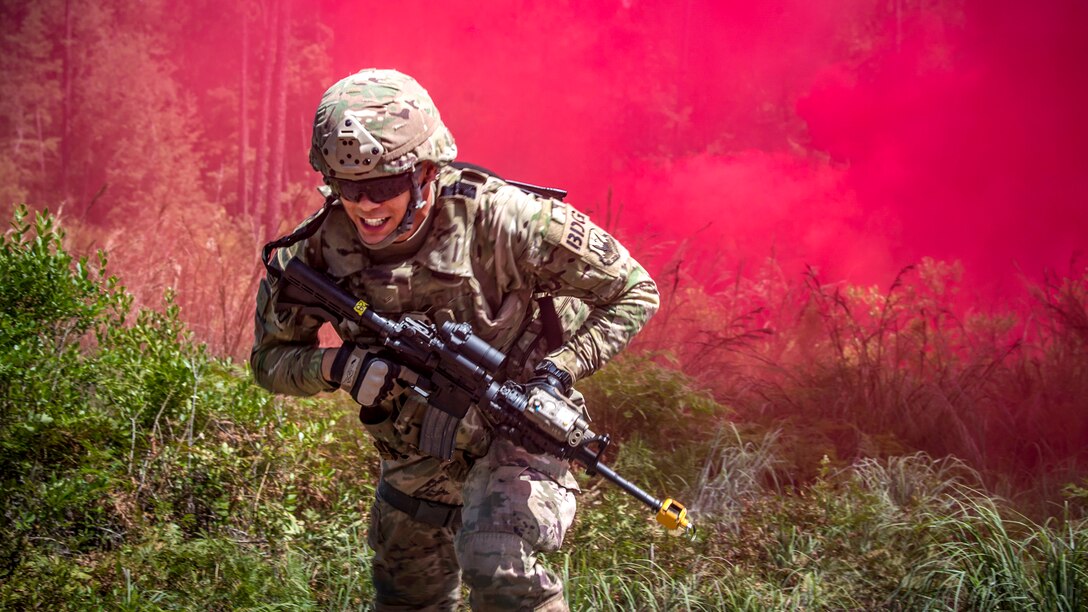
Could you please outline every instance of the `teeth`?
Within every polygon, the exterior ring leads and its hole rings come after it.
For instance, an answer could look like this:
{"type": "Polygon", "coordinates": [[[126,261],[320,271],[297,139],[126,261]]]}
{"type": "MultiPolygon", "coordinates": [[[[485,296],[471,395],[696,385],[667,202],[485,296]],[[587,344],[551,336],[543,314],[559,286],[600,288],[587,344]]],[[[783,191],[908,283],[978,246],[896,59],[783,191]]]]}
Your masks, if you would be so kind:
{"type": "Polygon", "coordinates": [[[362,219],[364,225],[371,227],[378,227],[386,223],[389,219],[389,217],[378,219],[362,219]]]}

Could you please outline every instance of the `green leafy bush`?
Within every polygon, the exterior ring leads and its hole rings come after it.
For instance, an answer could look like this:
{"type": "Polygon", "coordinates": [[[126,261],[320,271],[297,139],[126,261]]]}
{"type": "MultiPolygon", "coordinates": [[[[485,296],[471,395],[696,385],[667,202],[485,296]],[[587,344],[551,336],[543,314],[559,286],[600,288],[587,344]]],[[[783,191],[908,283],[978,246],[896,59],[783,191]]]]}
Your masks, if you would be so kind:
{"type": "Polygon", "coordinates": [[[0,607],[160,609],[202,607],[228,609],[320,601],[364,602],[369,588],[363,562],[352,572],[330,558],[358,560],[365,548],[358,535],[373,488],[355,472],[376,466],[376,455],[340,417],[350,414],[334,401],[275,400],[236,365],[212,358],[180,321],[180,310],[168,292],[161,310],[131,311],[132,299],[116,279],[107,276],[103,254],[94,267],[68,254],[54,216],[19,209],[0,245],[0,517],[0,607]],[[334,428],[346,431],[351,440],[336,440],[334,428]]]}
{"type": "Polygon", "coordinates": [[[102,383],[99,371],[82,359],[82,346],[99,326],[116,324],[126,305],[123,296],[112,291],[115,281],[102,278],[106,261],[102,255],[93,270],[86,258],[75,260],[62,247],[63,234],[48,213],[31,217],[24,207],[16,211],[11,230],[0,239],[0,456],[0,519],[6,536],[0,548],[0,576],[11,571],[27,547],[28,540],[63,542],[63,547],[106,546],[118,527],[110,509],[100,501],[110,478],[99,462],[104,449],[124,441],[125,433],[106,411],[99,410],[95,389],[102,383]]]}

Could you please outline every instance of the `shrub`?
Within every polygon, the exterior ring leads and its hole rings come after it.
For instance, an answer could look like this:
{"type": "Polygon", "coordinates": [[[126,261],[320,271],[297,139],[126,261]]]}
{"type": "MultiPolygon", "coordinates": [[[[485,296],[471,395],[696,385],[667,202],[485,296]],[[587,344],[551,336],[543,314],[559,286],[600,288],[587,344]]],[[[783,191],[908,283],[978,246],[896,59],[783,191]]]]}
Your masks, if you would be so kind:
{"type": "Polygon", "coordinates": [[[104,278],[105,258],[101,255],[94,269],[85,258],[76,260],[62,249],[63,234],[45,212],[31,219],[25,206],[16,210],[11,230],[0,237],[0,489],[0,527],[6,536],[0,550],[0,576],[10,572],[26,549],[29,538],[78,547],[108,544],[116,525],[107,506],[99,502],[110,477],[94,463],[104,448],[123,441],[125,430],[95,407],[94,390],[101,382],[97,371],[80,358],[85,335],[103,323],[115,323],[125,307],[125,299],[111,291],[116,281],[104,278]]]}
{"type": "Polygon", "coordinates": [[[0,246],[0,342],[0,527],[5,533],[0,550],[0,607],[45,607],[50,609],[207,607],[214,609],[289,605],[312,607],[314,601],[365,602],[369,587],[359,532],[372,491],[373,476],[358,476],[376,467],[376,453],[358,441],[359,427],[343,426],[343,406],[332,401],[272,399],[241,367],[211,357],[180,321],[180,310],[168,292],[161,310],[130,311],[132,300],[116,280],[106,276],[104,255],[95,268],[65,252],[62,232],[48,213],[37,214],[32,224],[22,208],[0,246]],[[358,564],[353,571],[334,558],[358,564]],[[335,428],[351,439],[336,439],[335,428]]]}

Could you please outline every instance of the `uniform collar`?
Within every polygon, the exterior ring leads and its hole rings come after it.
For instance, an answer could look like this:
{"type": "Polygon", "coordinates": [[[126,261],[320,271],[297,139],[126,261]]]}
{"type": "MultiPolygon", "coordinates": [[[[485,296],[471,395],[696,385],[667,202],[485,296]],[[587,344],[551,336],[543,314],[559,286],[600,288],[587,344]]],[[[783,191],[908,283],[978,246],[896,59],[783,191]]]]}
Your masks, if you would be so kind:
{"type": "MultiPolygon", "coordinates": [[[[434,272],[467,278],[472,276],[472,268],[470,258],[469,227],[474,221],[474,207],[471,200],[460,196],[450,197],[437,196],[430,215],[434,217],[432,227],[426,238],[426,243],[417,253],[416,260],[434,272]]],[[[441,194],[443,187],[456,183],[461,173],[444,169],[439,175],[435,185],[437,195],[441,194]]]]}

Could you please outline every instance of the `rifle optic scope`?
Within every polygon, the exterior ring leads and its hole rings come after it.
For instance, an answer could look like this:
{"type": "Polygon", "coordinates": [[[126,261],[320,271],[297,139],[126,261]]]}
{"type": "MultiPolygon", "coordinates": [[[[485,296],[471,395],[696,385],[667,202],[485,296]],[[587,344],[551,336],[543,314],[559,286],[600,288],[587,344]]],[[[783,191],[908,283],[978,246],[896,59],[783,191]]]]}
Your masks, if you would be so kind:
{"type": "Polygon", "coordinates": [[[445,321],[441,326],[440,330],[443,337],[453,348],[486,370],[492,372],[499,372],[505,363],[506,357],[502,352],[492,347],[485,341],[474,335],[471,326],[466,323],[455,323],[451,321],[445,321]]]}

